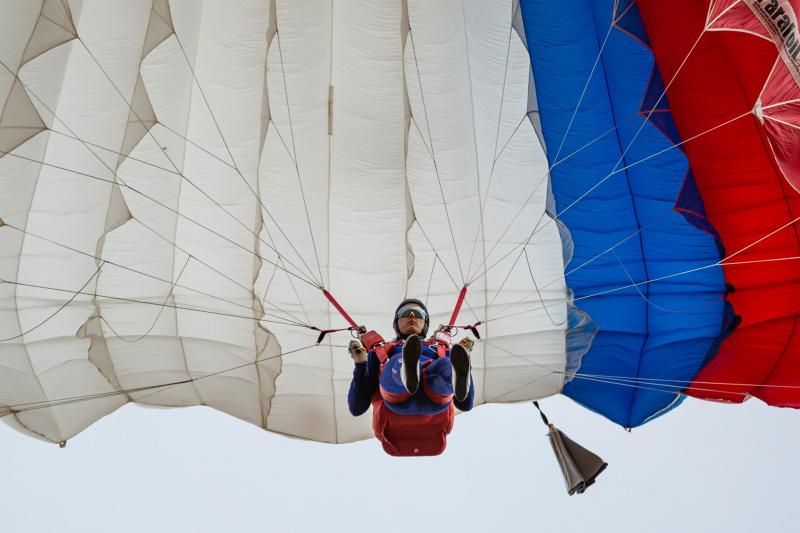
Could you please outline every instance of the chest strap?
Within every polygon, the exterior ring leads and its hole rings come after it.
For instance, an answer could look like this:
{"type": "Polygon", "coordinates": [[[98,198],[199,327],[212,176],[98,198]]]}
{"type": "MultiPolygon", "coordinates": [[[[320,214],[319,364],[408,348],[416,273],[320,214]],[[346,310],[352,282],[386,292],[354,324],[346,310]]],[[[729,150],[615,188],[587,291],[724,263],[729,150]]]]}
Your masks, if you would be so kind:
{"type": "MultiPolygon", "coordinates": [[[[395,348],[404,344],[404,340],[401,339],[387,343],[376,331],[372,330],[361,336],[361,342],[367,350],[375,353],[382,367],[386,363],[392,350],[395,348]]],[[[450,346],[445,343],[437,340],[426,340],[421,342],[423,346],[434,346],[438,357],[445,357],[450,346]]]]}

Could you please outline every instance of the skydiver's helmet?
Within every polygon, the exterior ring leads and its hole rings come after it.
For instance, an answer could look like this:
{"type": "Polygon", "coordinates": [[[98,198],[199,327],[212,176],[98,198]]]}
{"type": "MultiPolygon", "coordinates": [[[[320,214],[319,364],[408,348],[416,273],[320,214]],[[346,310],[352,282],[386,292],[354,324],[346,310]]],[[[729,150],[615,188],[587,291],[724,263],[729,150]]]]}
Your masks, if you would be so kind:
{"type": "Polygon", "coordinates": [[[421,308],[424,320],[424,326],[420,336],[424,338],[427,334],[430,323],[430,319],[428,311],[424,303],[417,299],[407,298],[400,303],[395,311],[393,322],[393,328],[398,338],[405,338],[406,335],[401,334],[398,328],[398,319],[405,313],[411,312],[409,311],[421,308]]]}

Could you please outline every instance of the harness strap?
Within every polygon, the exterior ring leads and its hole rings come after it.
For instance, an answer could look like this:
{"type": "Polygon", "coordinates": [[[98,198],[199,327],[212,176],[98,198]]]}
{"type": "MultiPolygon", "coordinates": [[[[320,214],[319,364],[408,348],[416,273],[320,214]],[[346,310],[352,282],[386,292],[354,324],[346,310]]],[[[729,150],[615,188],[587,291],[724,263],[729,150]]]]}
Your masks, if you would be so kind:
{"type": "Polygon", "coordinates": [[[431,344],[434,344],[437,352],[437,356],[440,358],[446,356],[448,349],[448,347],[443,344],[439,342],[438,342],[437,342],[431,344]]]}
{"type": "MultiPolygon", "coordinates": [[[[359,326],[327,289],[322,288],[322,293],[331,304],[350,325],[348,328],[330,329],[321,329],[311,325],[309,328],[320,333],[315,344],[320,344],[327,334],[344,331],[356,331],[363,340],[369,334],[364,326],[359,326]]],[[[478,340],[481,338],[476,327],[482,323],[480,322],[470,325],[460,326],[455,325],[468,290],[468,285],[465,284],[461,289],[447,327],[448,330],[456,328],[466,329],[472,332],[478,340]]],[[[447,348],[437,343],[437,354],[440,358],[446,353],[447,348]]],[[[376,333],[379,340],[374,342],[383,342],[383,339],[376,333]]],[[[385,356],[388,352],[381,350],[385,356]]],[[[371,346],[365,346],[369,351],[371,346]]]]}
{"type": "Polygon", "coordinates": [[[372,349],[375,353],[380,363],[382,369],[384,365],[385,365],[389,358],[389,354],[395,347],[404,343],[403,340],[396,341],[375,345],[372,349]]]}
{"type": "Polygon", "coordinates": [[[468,288],[468,285],[464,285],[461,290],[447,326],[446,325],[447,330],[457,329],[464,329],[470,331],[477,339],[481,339],[480,335],[476,327],[483,323],[479,321],[473,324],[460,326],[455,324],[466,296],[468,288]]]}
{"type": "Polygon", "coordinates": [[[344,331],[354,331],[353,327],[342,328],[336,329],[321,329],[315,326],[309,326],[309,329],[319,332],[316,342],[317,345],[321,344],[322,341],[326,335],[330,333],[334,333],[344,331]]]}
{"type": "MultiPolygon", "coordinates": [[[[374,344],[369,350],[374,352],[378,358],[382,366],[385,364],[389,357],[389,353],[396,347],[405,344],[403,339],[387,343],[383,343],[374,344]]],[[[434,345],[438,356],[439,357],[445,357],[449,348],[443,343],[436,341],[423,341],[421,345],[426,346],[434,345]]]]}
{"type": "Polygon", "coordinates": [[[451,324],[446,327],[453,329],[461,329],[470,331],[480,341],[481,337],[477,328],[483,322],[479,321],[475,323],[468,325],[457,325],[451,324]]]}
{"type": "Polygon", "coordinates": [[[373,347],[379,344],[385,343],[385,341],[379,333],[374,330],[370,330],[369,332],[362,333],[359,337],[363,345],[367,351],[371,351],[373,347]]]}
{"type": "Polygon", "coordinates": [[[342,307],[334,297],[327,290],[323,288],[322,290],[323,294],[336,309],[341,315],[350,325],[354,330],[361,332],[365,332],[365,328],[363,326],[359,326],[342,307]]]}
{"type": "Polygon", "coordinates": [[[461,290],[458,297],[456,304],[451,315],[450,319],[448,323],[450,325],[454,324],[457,319],[466,296],[468,286],[464,285],[461,290]]]}

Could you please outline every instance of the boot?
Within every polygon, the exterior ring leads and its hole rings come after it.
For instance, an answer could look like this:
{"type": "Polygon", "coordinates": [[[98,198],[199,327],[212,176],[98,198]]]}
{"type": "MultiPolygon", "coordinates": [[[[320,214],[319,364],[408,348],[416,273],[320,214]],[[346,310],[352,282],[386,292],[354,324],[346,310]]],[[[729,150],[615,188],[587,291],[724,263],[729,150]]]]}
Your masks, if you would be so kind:
{"type": "Polygon", "coordinates": [[[471,363],[468,349],[461,343],[453,345],[450,354],[451,363],[453,370],[453,380],[455,396],[456,400],[461,401],[465,400],[469,392],[471,363]]]}
{"type": "Polygon", "coordinates": [[[401,370],[401,380],[407,391],[412,395],[416,393],[419,387],[420,379],[419,361],[422,348],[421,339],[416,335],[411,335],[406,340],[403,346],[401,370]]]}

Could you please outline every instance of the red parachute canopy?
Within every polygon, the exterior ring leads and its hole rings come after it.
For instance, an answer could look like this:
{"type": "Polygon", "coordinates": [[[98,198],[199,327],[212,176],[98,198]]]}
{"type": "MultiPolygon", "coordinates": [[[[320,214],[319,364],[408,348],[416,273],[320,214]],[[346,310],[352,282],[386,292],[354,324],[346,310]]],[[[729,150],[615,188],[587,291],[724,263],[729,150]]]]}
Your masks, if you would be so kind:
{"type": "Polygon", "coordinates": [[[732,335],[723,341],[718,355],[703,369],[687,392],[701,398],[740,402],[752,394],[772,405],[800,407],[800,391],[780,385],[800,386],[800,264],[795,259],[800,257],[800,235],[796,224],[800,218],[800,74],[800,34],[795,13],[800,11],[800,0],[669,0],[639,0],[638,5],[649,32],[657,63],[667,86],[671,110],[688,154],[709,220],[717,230],[725,248],[724,273],[732,289],[727,297],[742,321],[732,335]]]}

